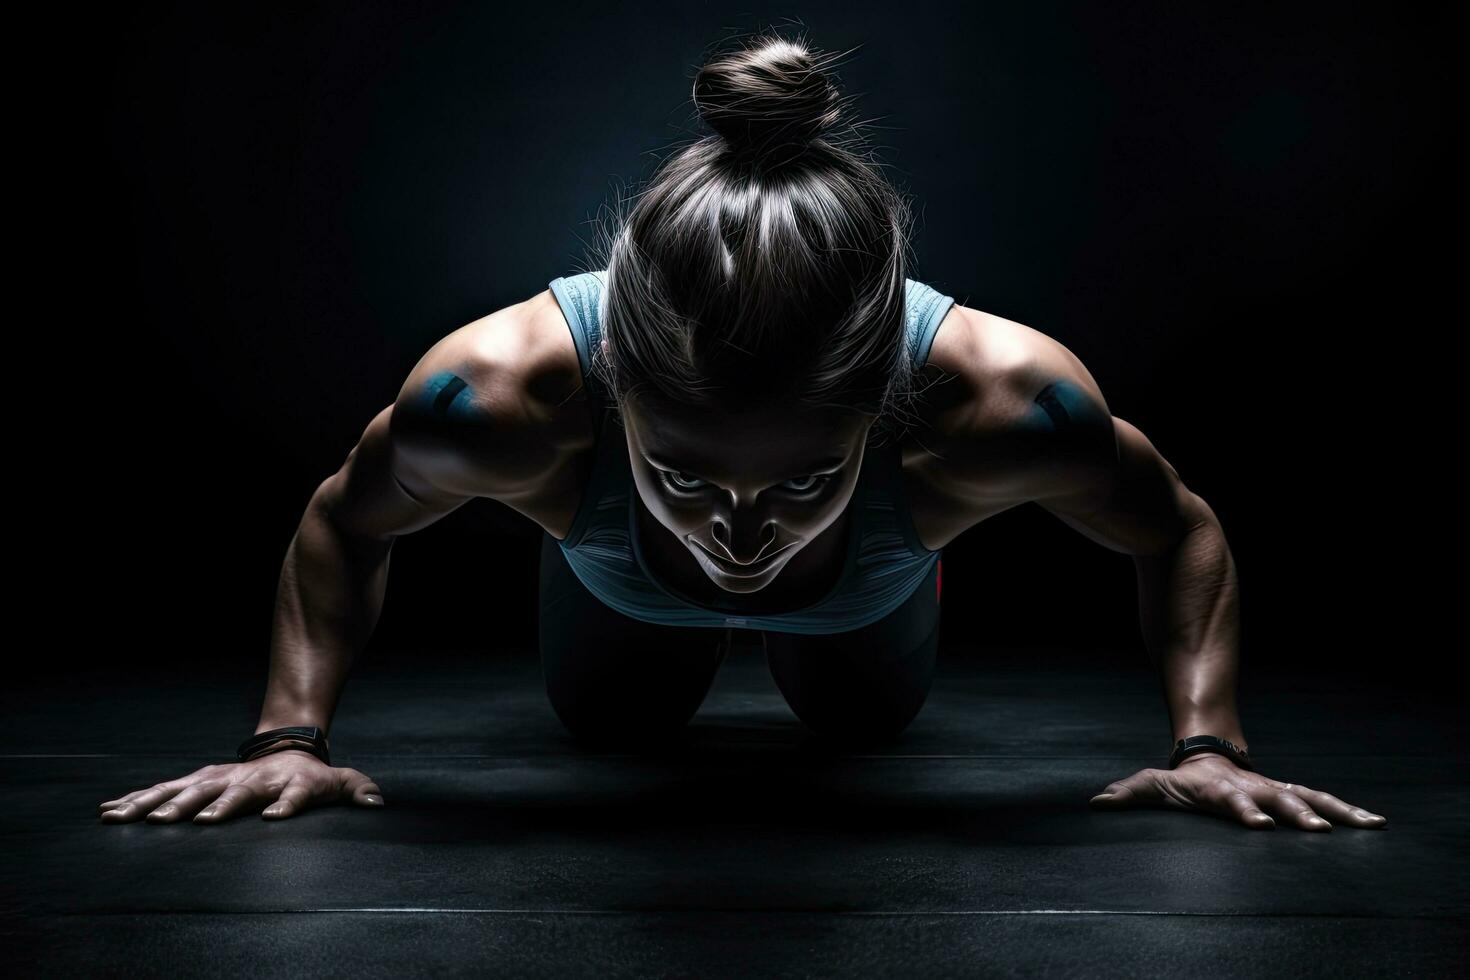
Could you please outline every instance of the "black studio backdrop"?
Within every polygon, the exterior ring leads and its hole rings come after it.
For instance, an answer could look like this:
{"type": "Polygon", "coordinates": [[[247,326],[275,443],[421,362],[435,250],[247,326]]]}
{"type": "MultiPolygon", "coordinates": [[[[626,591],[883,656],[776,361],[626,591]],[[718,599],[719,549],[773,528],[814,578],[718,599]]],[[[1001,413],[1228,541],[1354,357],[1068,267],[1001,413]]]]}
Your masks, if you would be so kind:
{"type": "MultiPolygon", "coordinates": [[[[49,424],[27,447],[18,478],[57,509],[15,512],[38,542],[26,579],[67,655],[28,658],[37,672],[128,661],[173,670],[211,663],[264,669],[280,561],[314,487],[337,467],[419,358],[441,335],[582,269],[591,217],[696,130],[689,84],[707,50],[734,31],[781,25],[828,51],[863,45],[838,68],[894,179],[918,208],[915,276],[969,305],[1028,324],[1061,340],[1088,365],[1116,414],[1139,426],[1221,518],[1241,577],[1245,661],[1422,681],[1450,654],[1433,622],[1447,607],[1418,550],[1445,539],[1444,447],[1424,438],[1439,418],[1431,403],[1459,373],[1444,358],[1432,290],[1453,279],[1452,253],[1428,242],[1443,217],[1447,19],[1438,8],[1388,4],[841,3],[509,6],[488,3],[130,4],[48,25],[60,51],[32,85],[40,171],[14,202],[37,213],[38,279],[51,315],[21,331],[49,424]]],[[[1027,504],[968,531],[945,551],[945,638],[955,656],[1003,651],[1144,663],[1132,564],[1027,504]]],[[[431,650],[474,658],[534,649],[538,526],[504,505],[480,500],[395,544],[385,611],[365,657],[396,659],[431,650]]]]}

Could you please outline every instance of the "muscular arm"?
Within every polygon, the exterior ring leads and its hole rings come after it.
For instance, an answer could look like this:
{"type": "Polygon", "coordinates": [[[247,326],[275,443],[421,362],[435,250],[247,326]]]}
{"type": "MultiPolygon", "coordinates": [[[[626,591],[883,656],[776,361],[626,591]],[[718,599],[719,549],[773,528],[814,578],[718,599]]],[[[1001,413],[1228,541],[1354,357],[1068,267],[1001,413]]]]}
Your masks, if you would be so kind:
{"type": "MultiPolygon", "coordinates": [[[[1032,500],[1093,541],[1133,557],[1137,575],[1140,620],[1146,645],[1160,672],[1174,740],[1198,734],[1214,735],[1247,750],[1235,703],[1240,647],[1236,569],[1218,519],[1206,502],[1184,485],[1176,471],[1138,428],[1112,414],[1086,367],[1060,343],[1021,324],[966,309],[969,328],[952,335],[942,356],[961,380],[959,405],[942,431],[944,489],[983,516],[1032,500]]],[[[1197,752],[1170,768],[1149,767],[1111,783],[1089,801],[1094,808],[1113,809],[1142,805],[1217,813],[1253,828],[1275,828],[1277,820],[1304,830],[1323,831],[1336,824],[1381,829],[1387,820],[1319,789],[1274,779],[1219,752],[1197,752]]]]}
{"type": "Polygon", "coordinates": [[[430,525],[475,497],[513,493],[525,478],[525,445],[535,445],[535,437],[525,435],[516,372],[473,354],[464,338],[452,334],[421,359],[392,403],[373,418],[339,470],[319,484],[285,555],[276,596],[266,696],[257,732],[290,725],[315,725],[327,730],[351,665],[372,634],[382,609],[392,548],[397,537],[430,525]]]}
{"type": "Polygon", "coordinates": [[[1219,521],[1207,503],[1184,484],[1177,472],[1138,428],[1111,413],[1092,375],[1067,348],[1040,333],[1026,329],[1027,357],[1018,359],[992,387],[983,427],[977,426],[970,456],[986,464],[974,468],[969,485],[975,500],[990,509],[1032,500],[1094,542],[1133,557],[1138,585],[1139,618],[1145,645],[1159,670],[1175,739],[1195,734],[1214,734],[1246,748],[1236,708],[1239,623],[1235,567],[1219,521]]]}

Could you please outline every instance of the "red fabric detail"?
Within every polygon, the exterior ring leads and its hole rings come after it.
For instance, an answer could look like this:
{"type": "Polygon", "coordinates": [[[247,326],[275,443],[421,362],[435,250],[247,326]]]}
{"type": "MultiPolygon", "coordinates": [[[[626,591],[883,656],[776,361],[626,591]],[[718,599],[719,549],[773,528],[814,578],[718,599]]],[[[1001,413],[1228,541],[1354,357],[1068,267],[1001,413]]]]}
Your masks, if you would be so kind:
{"type": "Polygon", "coordinates": [[[942,592],[942,558],[937,560],[936,585],[936,602],[940,599],[942,592]]]}

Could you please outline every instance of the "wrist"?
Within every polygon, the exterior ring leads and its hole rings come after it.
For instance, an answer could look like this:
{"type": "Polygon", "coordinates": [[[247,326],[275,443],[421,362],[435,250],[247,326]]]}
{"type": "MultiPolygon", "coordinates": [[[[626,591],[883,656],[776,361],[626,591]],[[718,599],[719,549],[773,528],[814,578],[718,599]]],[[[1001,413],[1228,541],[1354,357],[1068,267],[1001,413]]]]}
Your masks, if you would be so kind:
{"type": "Polygon", "coordinates": [[[1172,725],[1172,739],[1174,743],[1198,734],[1210,734],[1230,742],[1243,751],[1248,751],[1248,746],[1243,733],[1243,727],[1234,711],[1197,714],[1176,719],[1172,725]]]}
{"type": "Polygon", "coordinates": [[[1168,761],[1168,768],[1174,769],[1201,755],[1216,755],[1227,759],[1239,768],[1253,770],[1254,764],[1244,746],[1213,733],[1199,732],[1176,741],[1168,761]]]}
{"type": "Polygon", "coordinates": [[[327,765],[331,765],[328,739],[325,730],[317,726],[283,726],[279,728],[260,731],[240,743],[236,750],[236,762],[246,762],[277,751],[294,750],[308,752],[327,765]]]}

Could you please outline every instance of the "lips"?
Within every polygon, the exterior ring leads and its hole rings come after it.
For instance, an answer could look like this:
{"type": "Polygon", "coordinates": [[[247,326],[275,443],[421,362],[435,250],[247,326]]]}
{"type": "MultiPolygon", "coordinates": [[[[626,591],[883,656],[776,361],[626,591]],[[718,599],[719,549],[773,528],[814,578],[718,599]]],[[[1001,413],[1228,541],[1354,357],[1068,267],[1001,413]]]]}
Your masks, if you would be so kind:
{"type": "Polygon", "coordinates": [[[784,547],[756,563],[742,566],[731,563],[718,557],[696,541],[696,544],[719,570],[733,577],[753,577],[768,569],[780,555],[784,553],[791,545],[784,547]]]}

